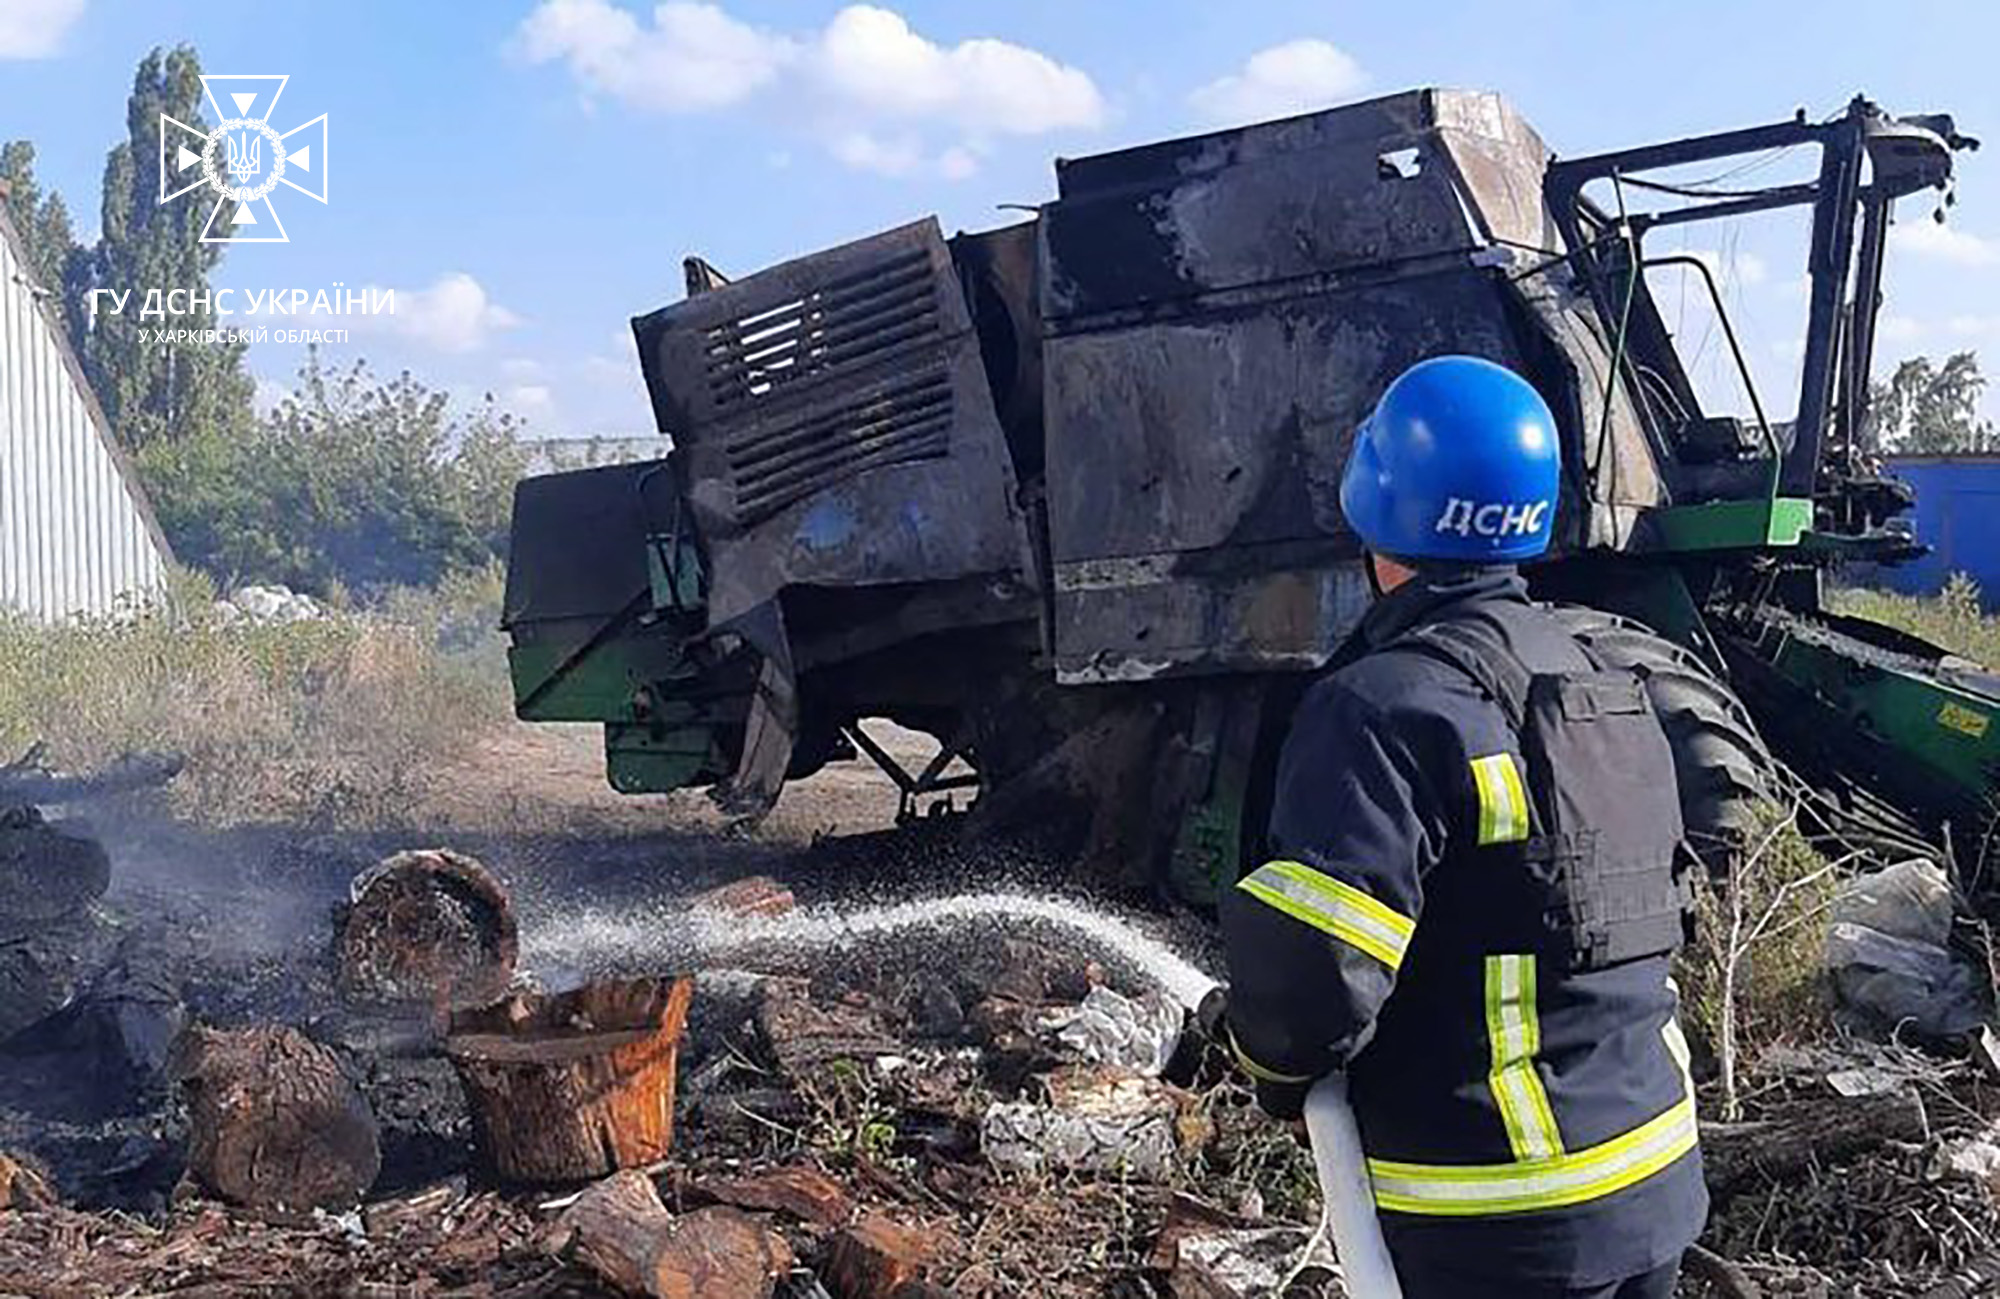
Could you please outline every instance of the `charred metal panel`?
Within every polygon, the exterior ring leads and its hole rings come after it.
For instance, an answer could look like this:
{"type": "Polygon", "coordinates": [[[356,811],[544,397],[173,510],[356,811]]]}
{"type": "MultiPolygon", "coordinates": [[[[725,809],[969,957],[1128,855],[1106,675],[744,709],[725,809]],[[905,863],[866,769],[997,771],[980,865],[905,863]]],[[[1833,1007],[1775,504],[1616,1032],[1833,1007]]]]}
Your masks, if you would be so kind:
{"type": "Polygon", "coordinates": [[[1390,379],[1413,362],[1450,351],[1485,356],[1525,373],[1551,396],[1578,466],[1638,457],[1632,472],[1579,472],[1566,502],[1566,538],[1604,541],[1629,532],[1629,513],[1584,507],[1596,482],[1622,506],[1658,499],[1651,453],[1624,402],[1600,444],[1583,445],[1602,428],[1600,399],[1578,400],[1575,383],[1602,384],[1609,368],[1578,296],[1559,293],[1540,253],[1561,248],[1540,196],[1546,155],[1541,141],[1495,96],[1424,90],[1304,117],[1067,163],[1043,226],[1048,495],[1058,673],[1075,682],[1187,673],[1296,669],[1324,661],[1360,614],[1359,548],[1338,514],[1337,484],[1354,431],[1390,379]]]}
{"type": "Polygon", "coordinates": [[[649,587],[646,536],[665,525],[648,510],[656,495],[642,492],[644,481],[663,473],[663,461],[624,464],[525,478],[516,486],[502,625],[510,629],[529,623],[574,619],[606,620],[647,594],[649,587]]]}
{"type": "Polygon", "coordinates": [[[688,499],[711,564],[711,626],[726,623],[794,585],[851,586],[938,580],[1022,569],[1026,545],[1005,446],[963,294],[936,224],[927,220],[725,284],[633,322],[659,424],[687,454],[688,499]]]}
{"type": "Polygon", "coordinates": [[[1302,117],[1058,163],[1060,200],[1045,211],[1049,267],[1043,313],[1054,321],[1211,292],[1480,248],[1489,236],[1474,215],[1482,198],[1502,198],[1498,234],[1541,238],[1539,224],[1520,214],[1525,201],[1539,202],[1540,142],[1493,96],[1420,90],[1302,117]],[[1480,189],[1467,193],[1458,178],[1461,167],[1480,176],[1480,189]],[[1500,180],[1510,158],[1518,180],[1500,180]]]}

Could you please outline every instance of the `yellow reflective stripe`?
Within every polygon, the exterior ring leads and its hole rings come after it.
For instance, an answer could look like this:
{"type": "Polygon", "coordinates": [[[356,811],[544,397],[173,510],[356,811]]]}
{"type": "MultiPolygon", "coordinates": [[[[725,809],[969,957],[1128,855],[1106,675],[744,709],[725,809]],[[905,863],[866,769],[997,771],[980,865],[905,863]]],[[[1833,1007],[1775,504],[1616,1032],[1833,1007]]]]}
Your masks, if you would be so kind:
{"type": "Polygon", "coordinates": [[[1369,1159],[1377,1206],[1392,1211],[1439,1216],[1474,1216],[1555,1208],[1591,1201],[1631,1186],[1661,1171],[1696,1147],[1697,1126],[1693,1100],[1687,1096],[1664,1112],[1630,1132],[1587,1149],[1541,1159],[1494,1165],[1428,1165],[1369,1159]]]}
{"type": "Polygon", "coordinates": [[[1534,956],[1496,955],[1485,958],[1485,1010],[1491,1057],[1489,1086],[1508,1135],[1510,1148],[1518,1159],[1533,1160],[1561,1154],[1563,1148],[1559,1130],[1542,1081],[1534,1063],[1540,1047],[1536,997],[1536,966],[1534,956]]]}
{"type": "Polygon", "coordinates": [[[1528,805],[1524,786],[1516,760],[1511,754],[1501,753],[1472,760],[1471,768],[1479,800],[1478,844],[1482,846],[1526,840],[1529,828],[1528,805]]]}
{"type": "Polygon", "coordinates": [[[1239,1067],[1253,1078],[1260,1081],[1279,1084],[1294,1084],[1310,1082],[1313,1076],[1286,1074],[1263,1065],[1246,1052],[1231,1029],[1228,1033],[1228,1042],[1235,1061],[1239,1067]]]}
{"type": "Polygon", "coordinates": [[[1691,1065],[1691,1053],[1682,1029],[1675,1018],[1670,1018],[1663,1026],[1663,1034],[1668,1049],[1681,1072],[1690,1093],[1692,1092],[1691,1065]]]}
{"type": "Polygon", "coordinates": [[[1268,863],[1240,881],[1238,888],[1285,914],[1333,936],[1384,963],[1392,970],[1399,968],[1416,923],[1357,888],[1299,862],[1281,860],[1268,863]]]}

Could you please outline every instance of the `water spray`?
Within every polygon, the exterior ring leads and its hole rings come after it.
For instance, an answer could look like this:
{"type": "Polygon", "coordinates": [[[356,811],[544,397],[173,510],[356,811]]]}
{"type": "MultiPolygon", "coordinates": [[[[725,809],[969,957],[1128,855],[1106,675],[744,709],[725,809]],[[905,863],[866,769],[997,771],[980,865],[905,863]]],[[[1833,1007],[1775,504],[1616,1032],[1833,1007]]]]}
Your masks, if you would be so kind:
{"type": "MultiPolygon", "coordinates": [[[[589,965],[656,958],[678,948],[691,949],[708,961],[765,948],[805,950],[839,949],[897,932],[1020,924],[1061,928],[1098,953],[1117,959],[1192,1013],[1218,982],[1163,942],[1123,919],[1093,910],[1073,899],[996,891],[843,910],[823,905],[776,916],[747,916],[702,909],[639,914],[590,911],[531,927],[523,953],[531,964],[589,965]]],[[[1371,1185],[1344,1074],[1334,1073],[1314,1084],[1305,1101],[1304,1118],[1324,1205],[1320,1232],[1330,1234],[1349,1294],[1359,1299],[1401,1299],[1401,1291],[1375,1211],[1371,1185]]]]}

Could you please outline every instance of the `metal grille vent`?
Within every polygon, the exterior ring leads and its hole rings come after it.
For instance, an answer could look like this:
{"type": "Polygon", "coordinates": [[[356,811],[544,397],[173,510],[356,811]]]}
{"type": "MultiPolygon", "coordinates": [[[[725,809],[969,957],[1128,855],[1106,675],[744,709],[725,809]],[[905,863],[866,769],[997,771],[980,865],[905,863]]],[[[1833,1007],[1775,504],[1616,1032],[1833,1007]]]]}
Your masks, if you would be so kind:
{"type": "Polygon", "coordinates": [[[876,262],[865,270],[827,281],[796,298],[708,328],[703,335],[706,377],[725,448],[738,521],[751,524],[865,470],[949,454],[954,392],[943,354],[933,261],[921,247],[876,262]]]}
{"type": "Polygon", "coordinates": [[[946,456],[954,414],[950,376],[940,362],[836,405],[806,408],[789,420],[760,424],[728,440],[727,455],[735,492],[735,513],[740,522],[753,523],[856,473],[887,465],[946,456]]]}
{"type": "Polygon", "coordinates": [[[831,281],[798,298],[707,329],[704,335],[707,379],[717,412],[723,414],[787,394],[792,387],[812,377],[877,363],[936,340],[938,321],[932,266],[926,250],[916,249],[879,262],[866,271],[831,281]]]}

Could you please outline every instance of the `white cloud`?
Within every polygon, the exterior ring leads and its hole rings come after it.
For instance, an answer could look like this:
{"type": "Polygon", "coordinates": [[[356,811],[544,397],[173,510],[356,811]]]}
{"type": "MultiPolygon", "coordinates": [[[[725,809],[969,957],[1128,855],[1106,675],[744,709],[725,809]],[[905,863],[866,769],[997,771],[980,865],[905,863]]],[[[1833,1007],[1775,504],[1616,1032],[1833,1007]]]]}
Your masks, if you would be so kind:
{"type": "Polygon", "coordinates": [[[1979,336],[2000,332],[2000,316],[1982,316],[1970,314],[1964,314],[1950,317],[1945,326],[1951,333],[1962,336],[1979,336]]]}
{"type": "Polygon", "coordinates": [[[834,157],[850,167],[889,176],[904,176],[915,170],[922,162],[921,150],[914,138],[906,135],[887,139],[867,131],[856,130],[841,133],[832,139],[829,148],[834,157]]]}
{"type": "Polygon", "coordinates": [[[968,178],[978,170],[979,160],[975,152],[963,146],[952,146],[944,151],[937,160],[937,167],[940,175],[949,180],[958,180],[968,178]]]}
{"type": "Polygon", "coordinates": [[[1899,249],[1918,256],[1929,257],[1967,267],[1990,266],[2000,262],[2000,246],[1990,240],[1932,220],[1925,219],[1896,224],[1891,231],[1891,239],[1899,249]]]}
{"type": "Polygon", "coordinates": [[[605,94],[638,107],[670,112],[697,112],[735,105],[774,79],[798,51],[788,39],[738,22],[716,5],[670,0],[654,8],[650,26],[604,0],[546,0],[523,21],[517,35],[519,53],[534,64],[561,59],[587,91],[605,94]]]}
{"type": "Polygon", "coordinates": [[[672,0],[653,9],[650,23],[605,0],[543,0],[516,32],[515,50],[530,63],[563,62],[588,95],[606,95],[641,110],[692,113],[731,107],[759,97],[772,99],[837,159],[856,168],[894,176],[928,170],[955,180],[976,171],[981,143],[994,137],[1094,128],[1106,120],[1105,100],[1088,74],[1032,48],[984,36],[946,47],[919,33],[895,10],[868,4],[847,5],[819,31],[777,32],[743,24],[715,5],[672,0]]]}
{"type": "MultiPolygon", "coordinates": [[[[461,271],[444,274],[426,289],[395,289],[395,313],[344,318],[358,324],[362,322],[442,352],[461,353],[478,350],[496,333],[522,324],[520,316],[493,301],[484,287],[472,276],[461,271]]],[[[370,285],[370,294],[382,292],[370,285]]]]}
{"type": "Polygon", "coordinates": [[[1308,38],[1295,40],[1256,52],[1236,71],[1196,89],[1189,98],[1197,113],[1219,125],[1270,119],[1321,109],[1356,95],[1368,85],[1368,76],[1356,60],[1328,41],[1308,38]]]}
{"type": "Polygon", "coordinates": [[[86,0],[5,0],[0,5],[0,59],[31,59],[47,57],[56,53],[67,30],[83,14],[86,0]]]}
{"type": "MultiPolygon", "coordinates": [[[[1765,284],[1769,278],[1768,264],[1757,254],[1739,249],[1726,253],[1711,249],[1682,248],[1674,250],[1670,255],[1691,257],[1703,264],[1714,278],[1718,291],[1727,296],[1732,289],[1765,284]]],[[[1685,275],[1692,274],[1686,267],[1676,272],[1670,267],[1667,272],[1685,275]]]]}
{"type": "Polygon", "coordinates": [[[839,11],[808,53],[808,70],[836,103],[879,118],[916,123],[944,119],[971,133],[1034,135],[1056,130],[1099,126],[1105,114],[1102,98],[1088,75],[1030,48],[991,38],[969,39],[947,50],[916,33],[899,13],[885,8],[857,3],[839,11]]]}
{"type": "MultiPolygon", "coordinates": [[[[479,281],[466,272],[450,272],[440,275],[429,287],[416,289],[369,284],[346,292],[365,296],[373,300],[392,293],[394,311],[337,316],[275,313],[267,305],[259,310],[244,310],[240,314],[305,328],[346,328],[352,336],[394,335],[444,353],[465,353],[481,349],[495,334],[525,323],[519,315],[493,301],[479,281]]],[[[523,369],[537,363],[517,359],[502,363],[510,378],[518,380],[533,377],[523,369]]]]}

